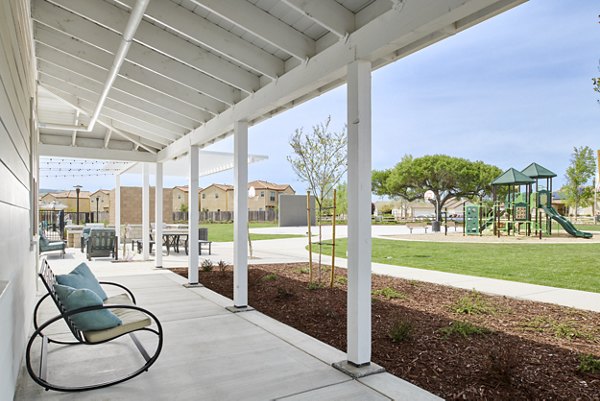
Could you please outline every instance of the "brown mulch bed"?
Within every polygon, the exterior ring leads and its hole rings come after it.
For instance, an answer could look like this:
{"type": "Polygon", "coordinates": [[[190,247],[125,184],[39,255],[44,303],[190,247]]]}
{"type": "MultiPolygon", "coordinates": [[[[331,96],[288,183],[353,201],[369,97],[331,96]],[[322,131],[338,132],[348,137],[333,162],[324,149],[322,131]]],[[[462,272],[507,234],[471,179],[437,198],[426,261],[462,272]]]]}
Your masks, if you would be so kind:
{"type": "MultiPolygon", "coordinates": [[[[600,370],[590,373],[580,372],[580,357],[588,354],[600,359],[600,314],[547,304],[486,295],[444,286],[377,275],[373,275],[372,330],[372,361],[384,367],[389,372],[448,400],[600,400],[600,370]],[[395,342],[390,335],[393,325],[399,325],[395,342]],[[480,332],[468,334],[468,329],[480,332]],[[465,322],[471,325],[457,326],[465,322]]],[[[310,289],[307,263],[295,264],[255,265],[249,268],[249,304],[258,310],[341,350],[346,348],[346,271],[338,268],[334,288],[323,287],[310,289]]],[[[227,297],[233,298],[233,272],[229,267],[223,273],[217,268],[211,272],[200,271],[200,283],[227,297]]],[[[173,269],[176,273],[187,276],[187,269],[173,269]]]]}

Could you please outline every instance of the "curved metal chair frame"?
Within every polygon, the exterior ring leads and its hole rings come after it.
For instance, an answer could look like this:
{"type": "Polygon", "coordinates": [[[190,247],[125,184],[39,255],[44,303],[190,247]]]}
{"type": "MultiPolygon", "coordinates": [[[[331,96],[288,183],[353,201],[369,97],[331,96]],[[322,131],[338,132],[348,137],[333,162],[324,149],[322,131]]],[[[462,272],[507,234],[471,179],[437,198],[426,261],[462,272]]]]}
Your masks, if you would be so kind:
{"type": "Polygon", "coordinates": [[[67,311],[58,298],[53,288],[56,279],[45,258],[39,274],[48,292],[37,303],[34,310],[34,326],[35,330],[28,342],[26,350],[26,366],[29,374],[33,380],[47,390],[53,390],[67,392],[85,391],[107,387],[129,380],[148,370],[157,359],[162,349],[163,341],[163,332],[161,324],[154,314],[145,309],[135,305],[135,298],[130,290],[121,284],[109,282],[100,282],[101,284],[117,286],[125,290],[134,304],[114,304],[93,306],[67,311]],[[121,337],[128,333],[136,347],[145,360],[145,364],[136,370],[123,377],[104,382],[72,387],[50,383],[46,378],[48,346],[52,343],[63,345],[76,345],[80,344],[93,346],[106,343],[121,337]],[[98,342],[91,342],[86,339],[85,333],[80,330],[70,317],[74,315],[100,309],[127,309],[140,311],[149,317],[157,328],[146,327],[138,328],[98,342]],[[45,329],[60,320],[64,320],[76,341],[63,341],[51,338],[43,333],[45,329]],[[40,306],[49,296],[53,299],[58,309],[61,313],[39,325],[37,316],[40,306]],[[151,357],[134,333],[137,331],[146,331],[155,334],[159,339],[154,353],[151,357]],[[33,344],[39,336],[41,340],[41,349],[40,362],[37,371],[32,367],[31,354],[33,344]]]}

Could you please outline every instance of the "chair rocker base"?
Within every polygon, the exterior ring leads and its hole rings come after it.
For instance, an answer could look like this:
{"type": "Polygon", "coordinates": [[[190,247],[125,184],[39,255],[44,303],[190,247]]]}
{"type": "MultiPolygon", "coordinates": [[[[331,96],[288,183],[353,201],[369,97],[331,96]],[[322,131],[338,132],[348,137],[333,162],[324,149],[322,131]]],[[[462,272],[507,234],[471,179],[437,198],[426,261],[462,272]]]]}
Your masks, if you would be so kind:
{"type": "Polygon", "coordinates": [[[49,340],[47,336],[41,336],[40,359],[40,363],[36,372],[31,365],[31,351],[35,338],[35,334],[30,340],[28,344],[26,358],[28,372],[32,379],[47,391],[50,390],[64,392],[80,392],[103,388],[118,384],[134,378],[142,373],[147,372],[157,359],[160,349],[155,352],[151,357],[134,333],[129,333],[129,335],[144,359],[145,364],[134,371],[122,377],[103,382],[78,386],[70,386],[55,384],[49,381],[47,377],[47,361],[50,345],[53,341],[49,340]]]}

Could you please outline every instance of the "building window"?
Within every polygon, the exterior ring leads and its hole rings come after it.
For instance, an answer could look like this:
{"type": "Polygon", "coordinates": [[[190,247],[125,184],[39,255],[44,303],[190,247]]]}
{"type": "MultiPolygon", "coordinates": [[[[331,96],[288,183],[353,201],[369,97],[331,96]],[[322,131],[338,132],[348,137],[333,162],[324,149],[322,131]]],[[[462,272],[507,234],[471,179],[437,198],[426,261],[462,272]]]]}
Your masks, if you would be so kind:
{"type": "Polygon", "coordinates": [[[219,194],[217,193],[215,193],[215,199],[218,199],[219,198],[219,194]]]}
{"type": "Polygon", "coordinates": [[[206,198],[206,194],[204,192],[202,195],[202,199],[205,199],[206,198]]]}
{"type": "Polygon", "coordinates": [[[260,192],[260,197],[263,198],[264,198],[265,194],[265,192],[263,191],[260,192]]]}
{"type": "Polygon", "coordinates": [[[274,191],[271,191],[270,194],[270,200],[271,202],[275,202],[276,196],[274,191]]]}

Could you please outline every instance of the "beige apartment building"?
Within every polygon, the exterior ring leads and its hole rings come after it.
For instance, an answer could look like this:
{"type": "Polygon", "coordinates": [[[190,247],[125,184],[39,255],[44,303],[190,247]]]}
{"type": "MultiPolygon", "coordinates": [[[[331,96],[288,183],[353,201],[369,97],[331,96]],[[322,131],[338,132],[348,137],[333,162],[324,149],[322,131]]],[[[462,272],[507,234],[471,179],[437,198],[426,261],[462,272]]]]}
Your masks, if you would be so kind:
{"type": "MultiPolygon", "coordinates": [[[[65,213],[77,212],[77,195],[75,190],[70,190],[68,191],[53,193],[48,193],[41,197],[41,203],[46,204],[53,204],[51,203],[66,205],[65,213]]],[[[80,213],[85,213],[90,212],[90,191],[80,191],[79,198],[79,209],[80,213]]]]}
{"type": "Polygon", "coordinates": [[[110,208],[110,195],[112,191],[108,190],[101,189],[89,195],[90,211],[95,213],[97,211],[101,213],[104,212],[109,212],[110,208]]]}
{"type": "Polygon", "coordinates": [[[294,190],[289,184],[276,184],[265,181],[258,180],[248,183],[248,188],[254,187],[255,197],[249,198],[248,205],[249,210],[256,211],[261,211],[278,208],[279,204],[279,197],[281,194],[290,195],[296,194],[294,190]]]}
{"type": "MultiPolygon", "coordinates": [[[[278,208],[279,204],[279,195],[284,194],[296,194],[289,184],[276,184],[260,180],[249,182],[248,188],[253,187],[256,195],[248,200],[248,206],[250,211],[261,211],[278,208]]],[[[203,189],[199,188],[199,200],[198,209],[205,211],[215,211],[232,212],[234,207],[234,186],[226,184],[213,184],[203,189]]],[[[115,221],[115,191],[102,189],[92,193],[85,191],[80,191],[79,202],[80,213],[100,211],[100,217],[105,218],[101,213],[108,213],[108,224],[112,225],[115,221]]],[[[142,188],[122,186],[121,191],[121,224],[141,224],[142,218],[142,188]]],[[[163,189],[163,214],[165,223],[173,223],[173,212],[180,212],[183,205],[188,206],[188,186],[177,186],[171,189],[167,188],[163,189]]],[[[72,190],[58,193],[48,193],[41,198],[42,203],[51,204],[52,202],[61,203],[67,206],[65,212],[76,212],[76,192],[72,190]]],[[[150,221],[155,222],[155,188],[150,186],[150,221]]]]}
{"type": "MultiPolygon", "coordinates": [[[[178,212],[182,211],[182,208],[187,209],[189,197],[189,191],[187,186],[175,186],[172,190],[172,212],[178,212]]],[[[199,188],[198,191],[199,195],[198,200],[198,210],[201,210],[201,196],[202,188],[199,188]]]]}
{"type": "Polygon", "coordinates": [[[212,184],[201,191],[200,198],[201,210],[206,211],[233,211],[234,203],[233,196],[234,192],[234,188],[232,185],[224,184],[212,184]]]}
{"type": "MultiPolygon", "coordinates": [[[[295,194],[294,189],[288,184],[276,184],[260,180],[249,182],[248,188],[254,188],[255,196],[248,199],[248,209],[251,211],[262,211],[270,209],[276,209],[279,205],[279,196],[282,194],[295,194]]],[[[225,184],[213,184],[201,191],[200,202],[202,211],[233,211],[233,204],[234,186],[225,184]]]]}

